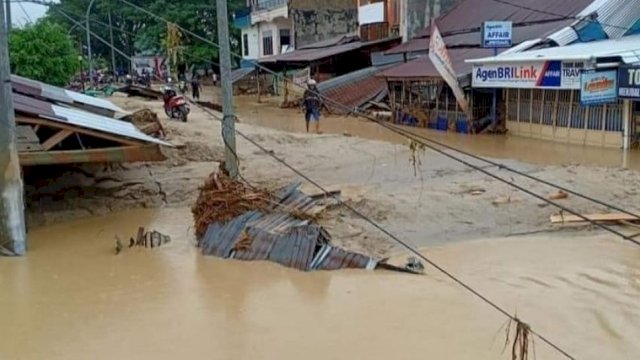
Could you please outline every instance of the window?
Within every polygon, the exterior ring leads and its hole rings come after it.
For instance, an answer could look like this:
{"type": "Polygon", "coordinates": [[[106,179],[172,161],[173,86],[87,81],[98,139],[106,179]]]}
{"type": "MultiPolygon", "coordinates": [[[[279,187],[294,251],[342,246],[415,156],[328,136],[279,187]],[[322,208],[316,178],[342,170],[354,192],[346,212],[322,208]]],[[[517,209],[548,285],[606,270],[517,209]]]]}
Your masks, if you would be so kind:
{"type": "Polygon", "coordinates": [[[264,56],[268,56],[273,55],[273,33],[270,29],[269,31],[264,31],[262,40],[263,44],[263,54],[264,56]]]}
{"type": "Polygon", "coordinates": [[[286,46],[288,46],[291,44],[290,31],[289,29],[281,29],[279,33],[280,37],[280,47],[283,48],[286,46]]]}
{"type": "Polygon", "coordinates": [[[249,56],[249,41],[248,34],[243,34],[243,55],[245,56],[249,56]]]}

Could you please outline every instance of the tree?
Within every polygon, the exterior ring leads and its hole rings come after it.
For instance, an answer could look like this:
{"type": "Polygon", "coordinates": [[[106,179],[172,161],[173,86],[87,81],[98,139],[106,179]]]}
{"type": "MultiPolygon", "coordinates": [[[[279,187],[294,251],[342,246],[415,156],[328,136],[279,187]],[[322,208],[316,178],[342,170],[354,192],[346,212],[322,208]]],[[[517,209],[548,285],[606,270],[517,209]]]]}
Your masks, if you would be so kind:
{"type": "Polygon", "coordinates": [[[45,20],[41,20],[35,24],[29,25],[23,28],[17,28],[12,31],[9,37],[10,62],[13,73],[22,76],[54,85],[62,86],[66,85],[75,72],[79,70],[80,64],[78,58],[79,54],[66,32],[61,26],[45,20]]]}

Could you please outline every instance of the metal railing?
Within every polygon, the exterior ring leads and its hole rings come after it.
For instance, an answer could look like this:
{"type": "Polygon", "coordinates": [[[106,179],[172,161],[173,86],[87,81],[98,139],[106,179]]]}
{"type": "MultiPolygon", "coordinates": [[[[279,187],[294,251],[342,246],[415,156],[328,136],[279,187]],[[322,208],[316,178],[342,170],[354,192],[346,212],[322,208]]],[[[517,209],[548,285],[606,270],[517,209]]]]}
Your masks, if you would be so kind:
{"type": "Polygon", "coordinates": [[[273,9],[284,6],[288,4],[288,0],[256,0],[252,5],[252,10],[255,11],[268,10],[273,9]]]}

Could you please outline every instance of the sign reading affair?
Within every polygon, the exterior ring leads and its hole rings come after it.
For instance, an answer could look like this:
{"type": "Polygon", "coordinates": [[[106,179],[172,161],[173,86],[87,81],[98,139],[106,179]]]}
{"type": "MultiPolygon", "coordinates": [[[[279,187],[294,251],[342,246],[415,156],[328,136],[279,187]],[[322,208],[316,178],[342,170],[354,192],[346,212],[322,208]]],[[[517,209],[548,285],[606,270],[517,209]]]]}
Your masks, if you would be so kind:
{"type": "Polygon", "coordinates": [[[482,32],[483,47],[488,48],[508,48],[512,46],[512,37],[513,33],[512,28],[512,22],[508,21],[488,21],[483,23],[482,32]]]}
{"type": "Polygon", "coordinates": [[[617,100],[617,70],[598,70],[600,71],[591,70],[589,71],[583,71],[581,75],[581,84],[580,99],[583,106],[602,104],[614,102],[617,100]]]}
{"type": "Polygon", "coordinates": [[[580,74],[583,64],[579,63],[556,61],[541,61],[537,62],[520,62],[478,65],[473,66],[472,81],[473,87],[480,88],[544,88],[567,89],[580,89],[580,74]]]}
{"type": "Polygon", "coordinates": [[[640,100],[640,65],[624,65],[620,67],[618,73],[618,94],[620,98],[640,100]]]}

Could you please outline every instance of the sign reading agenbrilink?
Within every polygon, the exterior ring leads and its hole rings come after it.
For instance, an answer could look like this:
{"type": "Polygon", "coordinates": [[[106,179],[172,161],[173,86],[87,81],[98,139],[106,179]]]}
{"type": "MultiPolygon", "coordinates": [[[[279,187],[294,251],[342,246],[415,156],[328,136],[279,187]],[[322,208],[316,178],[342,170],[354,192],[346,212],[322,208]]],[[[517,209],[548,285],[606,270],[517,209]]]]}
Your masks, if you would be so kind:
{"type": "Polygon", "coordinates": [[[483,23],[482,32],[483,47],[488,48],[508,48],[512,46],[512,38],[513,34],[512,27],[512,22],[508,21],[488,21],[483,23]]]}
{"type": "Polygon", "coordinates": [[[620,98],[640,100],[640,65],[624,65],[620,67],[618,73],[618,94],[620,98]]]}

